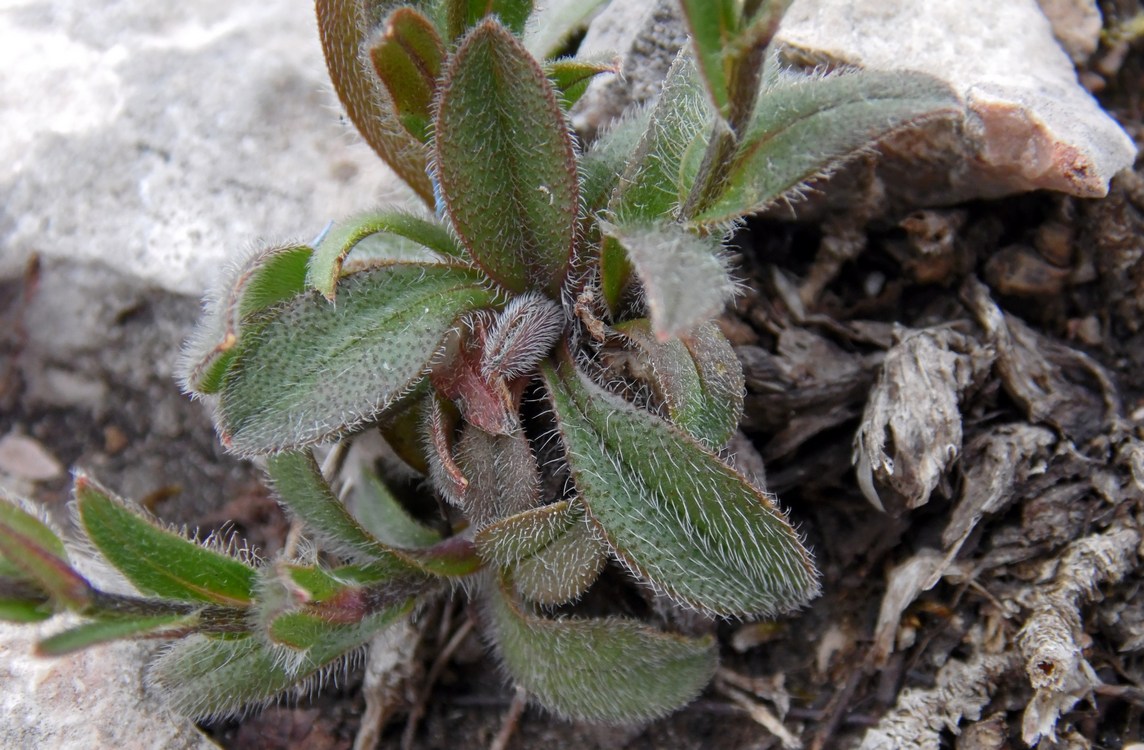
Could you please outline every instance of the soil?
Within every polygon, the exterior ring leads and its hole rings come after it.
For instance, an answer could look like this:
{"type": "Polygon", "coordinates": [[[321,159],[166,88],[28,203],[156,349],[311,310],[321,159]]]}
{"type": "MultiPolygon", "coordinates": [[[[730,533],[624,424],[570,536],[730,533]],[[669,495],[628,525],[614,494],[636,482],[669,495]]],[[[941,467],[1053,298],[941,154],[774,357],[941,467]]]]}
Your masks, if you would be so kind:
{"type": "MultiPolygon", "coordinates": [[[[635,728],[600,728],[564,722],[531,707],[523,711],[506,747],[758,750],[782,745],[744,706],[762,706],[809,748],[856,748],[870,727],[906,726],[925,748],[1022,748],[1023,721],[1038,678],[1045,701],[1090,664],[1093,696],[1062,706],[1055,739],[1044,738],[1039,748],[1121,748],[1144,739],[1144,586],[1138,552],[1144,493],[1144,171],[1118,175],[1107,199],[1083,200],[1047,193],[878,217],[843,237],[844,214],[822,224],[752,220],[735,240],[746,291],[723,326],[743,360],[749,389],[742,429],[766,462],[767,481],[815,551],[825,593],[804,612],[775,623],[717,623],[726,675],[689,706],[661,721],[635,728]],[[1054,661],[1037,632],[1045,617],[1059,615],[1068,626],[1062,642],[1077,652],[1054,661]],[[855,434],[868,457],[883,512],[865,496],[854,467],[855,434]],[[841,261],[835,249],[848,240],[862,247],[841,261]],[[938,396],[953,400],[952,414],[933,411],[938,396]],[[878,465],[879,451],[893,460],[893,473],[878,465]],[[737,691],[733,674],[757,681],[737,691]]],[[[398,692],[378,748],[401,748],[410,706],[425,692],[424,714],[411,738],[413,748],[489,747],[513,708],[514,695],[473,633],[445,663],[433,684],[415,680],[398,692]]],[[[175,464],[192,467],[167,483],[214,488],[194,505],[178,504],[157,483],[153,500],[159,514],[208,529],[226,522],[269,553],[282,546],[289,526],[251,470],[217,454],[198,406],[187,404],[188,434],[199,435],[175,464]]],[[[358,665],[306,701],[203,727],[224,747],[262,750],[352,748],[365,706],[358,665]]],[[[110,417],[80,424],[63,410],[31,413],[18,406],[24,383],[0,371],[0,434],[16,423],[39,425],[36,437],[68,464],[102,462],[109,477],[136,457],[131,448],[147,431],[147,418],[113,424],[110,417]]],[[[1104,104],[1140,145],[1144,132],[1144,43],[1102,48],[1081,72],[1104,104]]],[[[418,658],[427,673],[451,634],[438,627],[445,611],[455,624],[468,619],[462,596],[426,608],[418,658]]],[[[1138,12],[1134,3],[1102,3],[1107,19],[1138,12]]],[[[30,286],[7,289],[11,317],[30,286]]],[[[62,481],[43,490],[61,504],[67,492],[62,481]]],[[[129,388],[117,396],[127,405],[147,402],[129,388]]]]}

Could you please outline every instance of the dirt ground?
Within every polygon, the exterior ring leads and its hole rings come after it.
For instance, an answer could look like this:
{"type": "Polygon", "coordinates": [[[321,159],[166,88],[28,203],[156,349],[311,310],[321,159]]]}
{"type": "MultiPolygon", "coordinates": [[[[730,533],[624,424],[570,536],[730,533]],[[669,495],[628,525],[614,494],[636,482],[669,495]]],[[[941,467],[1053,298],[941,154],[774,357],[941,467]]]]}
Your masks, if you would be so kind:
{"type": "MultiPolygon", "coordinates": [[[[871,727],[883,732],[888,746],[982,750],[1014,747],[1060,709],[1055,740],[1045,736],[1038,747],[1119,749],[1144,739],[1144,606],[1140,527],[1144,513],[1144,172],[1120,174],[1106,199],[1083,200],[1045,193],[878,217],[846,235],[841,215],[824,224],[752,221],[735,240],[741,274],[749,283],[724,325],[744,364],[749,389],[742,430],[765,462],[768,481],[816,554],[826,592],[803,613],[774,623],[713,623],[721,639],[724,672],[696,703],[645,727],[601,728],[569,724],[527,707],[506,747],[757,750],[783,745],[763,724],[774,717],[808,748],[856,748],[871,727]],[[863,465],[873,479],[881,512],[863,489],[863,465]]],[[[468,615],[461,596],[428,606],[421,615],[420,675],[401,690],[378,747],[401,748],[411,704],[424,709],[409,746],[419,748],[489,747],[511,713],[515,698],[473,631],[445,661],[438,656],[468,615]],[[439,660],[439,673],[430,685],[424,677],[439,660]]],[[[182,448],[185,475],[169,477],[169,487],[212,487],[189,507],[155,486],[150,502],[161,515],[209,528],[226,522],[267,552],[282,545],[288,526],[253,472],[219,455],[197,406],[187,405],[200,441],[182,448]]],[[[358,665],[308,701],[205,727],[224,747],[260,750],[352,748],[365,705],[358,665]]],[[[26,413],[19,405],[23,383],[6,371],[0,377],[0,433],[8,422],[36,423],[39,438],[68,463],[96,459],[110,476],[137,459],[130,439],[148,428],[143,413],[80,423],[66,412],[26,413]]],[[[1081,76],[1139,145],[1144,137],[1144,42],[1125,47],[1103,46],[1081,76]]],[[[31,287],[26,283],[6,290],[12,318],[31,287]]],[[[1139,7],[1102,2],[1107,17],[1127,17],[1139,7]]],[[[147,299],[126,326],[145,325],[148,306],[168,303],[147,299]]],[[[9,346],[19,349],[19,326],[9,328],[9,346]]],[[[67,487],[50,488],[62,505],[67,487]]]]}

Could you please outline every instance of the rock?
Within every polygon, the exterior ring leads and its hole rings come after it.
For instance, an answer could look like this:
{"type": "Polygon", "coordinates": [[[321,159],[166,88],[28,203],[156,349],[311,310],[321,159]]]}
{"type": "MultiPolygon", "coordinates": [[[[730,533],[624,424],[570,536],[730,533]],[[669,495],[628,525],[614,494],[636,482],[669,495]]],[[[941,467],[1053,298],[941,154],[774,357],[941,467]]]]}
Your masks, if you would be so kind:
{"type": "MultiPolygon", "coordinates": [[[[960,140],[950,124],[935,132],[930,126],[924,144],[917,133],[908,134],[909,151],[936,161],[936,170],[920,170],[896,189],[916,194],[923,203],[951,203],[1037,189],[1052,189],[1083,197],[1106,196],[1111,177],[1132,164],[1137,152],[1130,138],[1078,83],[1073,65],[1054,37],[1053,28],[1034,0],[964,0],[942,3],[918,3],[907,0],[794,0],[775,39],[787,57],[811,64],[830,62],[880,69],[907,69],[925,72],[947,81],[963,98],[967,107],[960,140]],[[950,170],[944,184],[938,178],[944,170],[950,170]]],[[[900,139],[886,145],[889,152],[903,146],[900,139]]]]}
{"type": "Polygon", "coordinates": [[[254,242],[313,238],[330,219],[377,204],[383,190],[398,200],[404,196],[380,161],[341,124],[325,71],[312,8],[285,0],[249,4],[213,0],[170,6],[133,0],[103,7],[97,14],[77,0],[26,0],[0,10],[0,32],[8,41],[0,51],[5,76],[0,84],[0,196],[0,277],[16,275],[31,253],[68,262],[106,265],[147,284],[184,294],[199,296],[222,264],[254,242]]]}
{"type": "MultiPolygon", "coordinates": [[[[178,497],[157,509],[168,520],[193,524],[254,485],[254,472],[222,453],[204,409],[181,395],[171,375],[179,348],[198,312],[198,299],[219,269],[250,245],[314,237],[329,220],[408,197],[400,183],[342,121],[324,68],[312,6],[284,0],[248,4],[215,0],[170,4],[128,0],[93,8],[76,0],[23,0],[0,7],[0,133],[0,374],[0,436],[16,429],[55,456],[58,462],[19,460],[24,472],[56,477],[40,483],[16,482],[16,488],[42,491],[52,510],[59,510],[68,483],[60,467],[81,466],[125,496],[178,497]],[[119,437],[110,448],[98,437],[113,428],[119,437]]],[[[140,693],[141,645],[117,644],[56,661],[31,657],[32,628],[0,628],[0,748],[210,747],[189,722],[174,719],[140,693]]]]}
{"type": "Polygon", "coordinates": [[[35,640],[79,621],[62,617],[42,626],[0,624],[0,702],[0,747],[24,750],[88,750],[92,748],[163,748],[167,750],[208,750],[218,747],[198,731],[191,721],[171,714],[155,697],[143,693],[140,672],[144,660],[153,647],[138,643],[116,643],[57,658],[38,658],[31,655],[35,640]]]}
{"type": "Polygon", "coordinates": [[[1049,21],[1055,36],[1061,45],[1074,61],[1080,62],[1089,58],[1098,49],[1103,22],[1101,14],[1095,0],[1037,0],[1041,10],[1049,21]]]}
{"type": "Polygon", "coordinates": [[[38,441],[13,431],[0,438],[0,473],[7,474],[19,479],[30,481],[44,481],[57,478],[64,472],[59,460],[38,441]]]}

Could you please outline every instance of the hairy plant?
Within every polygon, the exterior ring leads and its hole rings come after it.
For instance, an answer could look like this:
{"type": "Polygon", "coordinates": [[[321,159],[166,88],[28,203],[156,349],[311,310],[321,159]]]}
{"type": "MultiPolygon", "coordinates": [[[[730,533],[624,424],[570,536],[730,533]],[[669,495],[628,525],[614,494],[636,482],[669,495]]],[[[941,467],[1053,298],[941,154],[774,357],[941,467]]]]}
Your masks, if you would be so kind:
{"type": "Polygon", "coordinates": [[[657,103],[629,114],[584,149],[569,130],[567,113],[592,77],[613,71],[608,64],[552,56],[591,3],[556,3],[537,15],[528,0],[317,0],[316,7],[329,73],[350,119],[373,149],[426,203],[427,211],[384,211],[345,221],[314,244],[274,247],[252,255],[213,298],[185,356],[185,388],[214,402],[219,435],[232,453],[263,459],[274,492],[314,543],[300,555],[267,561],[212,540],[200,541],[168,529],[82,475],[75,482],[75,518],[87,542],[137,589],[138,596],[102,592],[74,569],[60,536],[19,500],[0,501],[0,616],[33,621],[70,609],[86,621],[39,644],[50,655],[126,636],[170,640],[148,675],[178,709],[196,716],[223,715],[269,699],[315,676],[431,595],[463,581],[507,674],[539,703],[562,716],[626,723],[662,715],[690,701],[710,681],[718,659],[714,639],[671,633],[601,606],[574,608],[607,567],[681,607],[725,619],[775,616],[804,606],[819,590],[812,558],[773,498],[730,465],[725,449],[742,416],[743,376],[733,349],[713,320],[735,291],[721,245],[738,219],[770,205],[890,131],[951,111],[957,102],[942,85],[922,75],[853,72],[824,76],[786,71],[766,49],[784,4],[754,0],[681,0],[693,42],[672,65],[657,103]],[[378,476],[358,485],[353,513],[320,470],[312,449],[378,428],[440,503],[436,522],[417,516],[378,476]]]}

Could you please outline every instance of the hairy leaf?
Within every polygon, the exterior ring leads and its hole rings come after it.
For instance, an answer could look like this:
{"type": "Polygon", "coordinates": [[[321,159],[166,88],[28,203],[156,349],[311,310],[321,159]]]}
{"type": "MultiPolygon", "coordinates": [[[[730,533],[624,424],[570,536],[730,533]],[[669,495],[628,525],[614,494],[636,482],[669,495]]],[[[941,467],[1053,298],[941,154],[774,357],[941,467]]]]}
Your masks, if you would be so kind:
{"type": "Polygon", "coordinates": [[[600,133],[580,160],[581,184],[581,198],[587,213],[594,214],[607,205],[625,170],[649,126],[652,110],[647,107],[639,107],[621,116],[600,133]]]}
{"type": "Polygon", "coordinates": [[[141,592],[167,598],[227,605],[244,605],[251,603],[257,575],[255,569],[236,558],[191,540],[159,525],[141,510],[133,507],[81,474],[75,481],[75,513],[85,534],[106,560],[117,569],[141,592]]]}
{"type": "Polygon", "coordinates": [[[218,420],[224,443],[240,454],[249,455],[294,449],[335,438],[373,419],[419,381],[445,335],[463,312],[489,304],[493,297],[476,274],[451,267],[408,264],[361,272],[342,280],[336,306],[315,293],[302,295],[265,313],[258,328],[244,335],[222,385],[218,420]]]}
{"type": "Polygon", "coordinates": [[[377,154],[430,206],[434,205],[433,189],[426,171],[427,153],[422,143],[405,130],[389,95],[378,79],[368,59],[362,52],[371,25],[379,20],[376,16],[403,3],[372,0],[316,0],[316,10],[321,41],[331,80],[350,120],[377,154]]]}
{"type": "Polygon", "coordinates": [[[537,293],[531,292],[516,297],[496,316],[485,340],[481,358],[481,375],[487,379],[495,377],[509,380],[531,373],[539,361],[549,354],[563,330],[565,321],[561,307],[551,300],[537,293]]]}
{"type": "Polygon", "coordinates": [[[0,575],[0,622],[25,623],[39,622],[50,618],[54,613],[54,609],[47,593],[37,584],[21,576],[0,575]]]}
{"type": "Polygon", "coordinates": [[[643,366],[650,367],[650,373],[636,373],[637,377],[649,382],[672,423],[680,427],[712,449],[722,448],[736,431],[743,409],[745,384],[741,365],[732,347],[714,323],[705,323],[695,328],[690,334],[663,342],[656,340],[647,319],[639,319],[616,325],[615,330],[628,338],[638,352],[637,359],[643,366]]]}
{"type": "MultiPolygon", "coordinates": [[[[0,489],[0,563],[6,578],[18,580],[22,578],[34,582],[55,601],[72,609],[82,611],[90,605],[94,592],[89,583],[71,567],[62,542],[57,534],[43,521],[27,510],[14,498],[0,489]]],[[[19,614],[17,606],[12,615],[19,614]]]]}
{"type": "Polygon", "coordinates": [[[236,714],[248,705],[264,703],[290,688],[305,682],[349,652],[361,646],[407,611],[409,605],[391,608],[368,617],[358,624],[330,626],[323,637],[317,640],[313,648],[299,652],[272,645],[256,637],[222,640],[195,635],[171,645],[150,667],[146,677],[150,687],[158,691],[176,711],[192,717],[215,718],[236,714]]]}
{"type": "Polygon", "coordinates": [[[493,435],[471,425],[466,425],[457,444],[454,458],[467,483],[462,500],[462,506],[469,521],[478,529],[491,522],[536,506],[540,500],[540,480],[538,466],[527,439],[522,431],[501,435],[493,435]]]}
{"type": "Polygon", "coordinates": [[[392,12],[386,20],[380,34],[371,44],[369,54],[375,71],[386,88],[398,117],[408,132],[422,142],[428,142],[432,103],[445,54],[444,45],[436,29],[428,19],[413,8],[403,7],[392,12]]]}
{"type": "Polygon", "coordinates": [[[487,525],[476,533],[475,540],[481,556],[503,566],[507,566],[536,553],[568,531],[583,515],[583,509],[567,500],[519,512],[487,525]]]}
{"type": "MultiPolygon", "coordinates": [[[[921,73],[905,72],[859,71],[821,77],[786,73],[770,76],[764,84],[755,111],[727,177],[726,189],[720,197],[693,218],[700,224],[722,223],[759,211],[783,197],[809,179],[824,174],[847,157],[870,146],[890,132],[926,119],[954,114],[961,106],[956,96],[942,81],[921,73]]],[[[700,169],[697,157],[684,164],[685,184],[700,169]]]]}
{"type": "Polygon", "coordinates": [[[558,372],[546,366],[545,373],[575,486],[581,501],[620,560],[638,576],[679,603],[717,616],[742,617],[777,614],[803,605],[818,592],[817,574],[808,552],[772,500],[697,441],[658,418],[632,406],[590,383],[566,361],[558,372]]]}
{"type": "Polygon", "coordinates": [[[544,619],[528,613],[501,588],[490,593],[490,610],[496,630],[498,651],[509,674],[540,703],[561,716],[578,720],[617,724],[646,720],[662,716],[690,702],[712,678],[717,662],[717,652],[712,637],[695,639],[661,633],[630,619],[544,619]]]}
{"type": "Polygon", "coordinates": [[[618,225],[601,223],[603,233],[623,247],[643,285],[647,306],[656,335],[661,341],[682,335],[718,314],[733,295],[734,287],[719,255],[722,246],[712,237],[699,237],[676,223],[618,225]]]}
{"type": "Polygon", "coordinates": [[[606,548],[585,521],[575,524],[562,535],[540,550],[513,566],[511,573],[513,584],[516,590],[524,599],[538,604],[555,606],[570,602],[581,596],[598,578],[607,561],[606,548]]]}
{"type": "Polygon", "coordinates": [[[618,189],[608,206],[618,223],[627,224],[658,220],[676,216],[681,197],[688,194],[694,174],[685,180],[681,173],[685,154],[690,151],[702,153],[714,114],[709,100],[701,84],[692,59],[686,52],[681,52],[671,66],[659,99],[651,114],[648,126],[635,153],[626,167],[618,189]]]}
{"type": "Polygon", "coordinates": [[[88,622],[41,640],[36,647],[37,654],[43,656],[61,656],[93,646],[118,640],[146,638],[175,638],[190,632],[199,623],[197,614],[172,614],[166,615],[88,622]]]}
{"type": "Polygon", "coordinates": [[[305,289],[306,267],[313,251],[310,247],[302,245],[289,245],[264,249],[254,254],[235,270],[229,283],[216,298],[209,301],[204,315],[189,340],[180,365],[182,385],[185,391],[206,394],[217,392],[242,332],[243,321],[253,314],[291,298],[305,289]]]}
{"type": "Polygon", "coordinates": [[[390,256],[387,260],[426,260],[422,258],[409,258],[410,250],[402,240],[411,241],[417,247],[430,250],[440,256],[462,258],[464,254],[445,227],[438,223],[400,210],[365,215],[340,223],[321,241],[309,262],[305,284],[321,292],[330,301],[335,299],[338,280],[342,275],[344,262],[349,254],[359,248],[366,238],[383,239],[390,256]]]}
{"type": "Polygon", "coordinates": [[[467,35],[450,61],[438,107],[435,131],[436,165],[445,206],[455,228],[476,263],[498,283],[511,290],[541,289],[556,295],[569,266],[578,201],[577,174],[572,142],[561,110],[542,70],[510,33],[493,20],[486,20],[467,35]]]}

